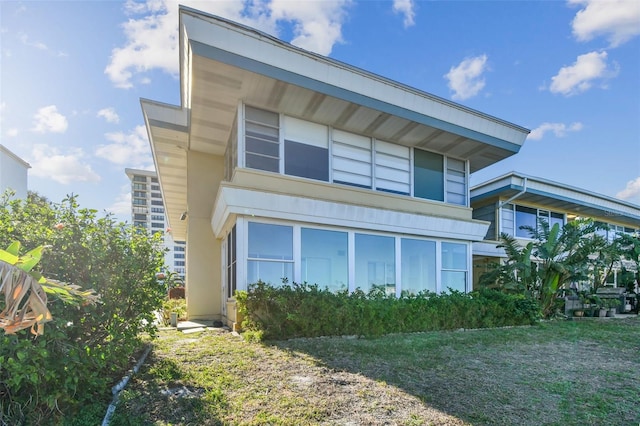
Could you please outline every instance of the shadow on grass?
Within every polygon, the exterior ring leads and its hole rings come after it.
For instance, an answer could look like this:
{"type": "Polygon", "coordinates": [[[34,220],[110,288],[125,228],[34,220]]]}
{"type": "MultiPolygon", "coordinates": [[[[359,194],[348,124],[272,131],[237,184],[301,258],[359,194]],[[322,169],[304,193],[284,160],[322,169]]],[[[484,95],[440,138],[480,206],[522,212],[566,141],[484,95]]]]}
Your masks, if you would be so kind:
{"type": "Polygon", "coordinates": [[[627,425],[640,423],[640,381],[637,376],[640,368],[640,321],[633,320],[613,323],[570,324],[560,323],[522,328],[483,330],[463,332],[437,332],[395,335],[369,339],[339,338],[296,339],[269,343],[282,350],[309,355],[321,365],[331,370],[364,376],[376,382],[384,382],[420,399],[427,406],[472,424],[511,425],[561,424],[566,425],[627,425]]]}

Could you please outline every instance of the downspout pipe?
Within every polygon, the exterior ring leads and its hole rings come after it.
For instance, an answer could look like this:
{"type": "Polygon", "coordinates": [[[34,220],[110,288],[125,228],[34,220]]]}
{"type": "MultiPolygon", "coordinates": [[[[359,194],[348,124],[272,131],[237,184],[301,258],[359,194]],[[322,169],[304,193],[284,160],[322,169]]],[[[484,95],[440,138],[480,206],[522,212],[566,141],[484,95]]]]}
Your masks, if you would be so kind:
{"type": "Polygon", "coordinates": [[[523,194],[527,192],[527,185],[528,179],[525,175],[525,177],[523,177],[523,185],[522,190],[508,199],[508,200],[500,202],[499,206],[497,207],[500,209],[505,205],[509,203],[523,195],[523,194]]]}

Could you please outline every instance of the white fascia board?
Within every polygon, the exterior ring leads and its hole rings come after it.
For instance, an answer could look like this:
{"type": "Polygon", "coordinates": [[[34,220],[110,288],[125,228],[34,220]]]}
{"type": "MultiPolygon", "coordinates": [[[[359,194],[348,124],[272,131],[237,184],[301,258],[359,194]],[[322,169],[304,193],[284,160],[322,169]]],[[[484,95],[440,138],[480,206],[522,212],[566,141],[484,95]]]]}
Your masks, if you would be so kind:
{"type": "Polygon", "coordinates": [[[475,256],[482,256],[491,257],[508,258],[503,248],[497,248],[498,242],[477,241],[472,243],[472,254],[475,256]]]}
{"type": "Polygon", "coordinates": [[[144,115],[151,122],[159,122],[167,124],[186,131],[188,124],[188,110],[182,107],[145,99],[141,99],[141,104],[144,115]]]}
{"type": "Polygon", "coordinates": [[[9,158],[10,158],[16,163],[26,169],[27,169],[31,168],[30,164],[24,160],[4,146],[5,145],[0,144],[0,153],[4,154],[9,158]]]}
{"type": "Polygon", "coordinates": [[[608,213],[613,217],[618,216],[640,219],[640,206],[590,191],[541,178],[515,172],[511,172],[504,175],[479,184],[471,188],[471,198],[492,194],[499,196],[501,192],[510,189],[523,190],[526,182],[526,192],[556,200],[601,210],[608,213]]]}
{"type": "MultiPolygon", "coordinates": [[[[283,70],[282,76],[294,74],[315,83],[314,85],[327,85],[355,95],[350,101],[357,103],[366,104],[363,100],[372,100],[376,103],[390,105],[414,115],[415,121],[421,122],[418,116],[427,117],[441,122],[437,128],[453,126],[466,129],[478,134],[486,135],[496,140],[503,141],[512,146],[508,149],[517,152],[516,148],[522,146],[528,134],[529,130],[416,89],[331,59],[290,45],[258,31],[211,15],[204,14],[195,10],[182,7],[180,11],[180,34],[194,42],[226,52],[237,57],[240,63],[247,59],[263,66],[283,70]],[[286,63],[286,70],[281,69],[282,65],[286,63]]],[[[185,63],[189,55],[184,50],[180,55],[185,63]]],[[[183,81],[183,93],[187,92],[187,81],[183,81]]]]}
{"type": "Polygon", "coordinates": [[[538,195],[549,195],[549,197],[586,206],[599,208],[606,212],[612,216],[623,216],[640,218],[640,206],[638,206],[598,194],[549,181],[539,180],[528,180],[528,192],[534,193],[538,195]]]}
{"type": "Polygon", "coordinates": [[[323,225],[418,236],[471,241],[482,241],[489,226],[488,222],[476,220],[463,220],[395,211],[280,194],[262,192],[232,187],[220,187],[212,217],[212,228],[216,237],[221,238],[225,223],[230,215],[243,215],[323,225]]]}

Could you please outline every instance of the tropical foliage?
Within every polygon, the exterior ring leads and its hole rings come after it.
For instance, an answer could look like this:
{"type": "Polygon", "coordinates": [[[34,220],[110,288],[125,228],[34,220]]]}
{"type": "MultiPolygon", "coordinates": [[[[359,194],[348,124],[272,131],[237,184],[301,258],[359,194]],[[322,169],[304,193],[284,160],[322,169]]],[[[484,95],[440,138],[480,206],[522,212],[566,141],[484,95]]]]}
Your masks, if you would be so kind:
{"type": "Polygon", "coordinates": [[[67,418],[81,418],[81,408],[85,402],[108,401],[111,396],[109,390],[131,364],[136,352],[142,348],[141,338],[144,333],[154,335],[156,331],[154,311],[159,310],[167,290],[157,282],[156,274],[162,268],[163,256],[159,236],[151,237],[130,226],[119,223],[110,215],[99,217],[96,210],[80,208],[75,196],[68,197],[58,204],[50,202],[32,192],[26,200],[0,199],[0,247],[10,247],[6,252],[13,256],[16,264],[3,267],[4,272],[32,284],[28,299],[37,296],[42,303],[37,303],[37,311],[20,310],[26,307],[24,297],[18,301],[25,288],[12,292],[10,298],[0,296],[0,310],[10,312],[13,321],[21,319],[12,314],[24,313],[24,319],[48,320],[45,333],[32,334],[26,329],[13,329],[14,333],[0,332],[0,424],[55,424],[60,416],[67,418]],[[99,298],[95,303],[68,304],[56,282],[64,282],[78,287],[63,287],[81,295],[88,289],[94,289],[99,298]],[[21,257],[15,241],[20,241],[24,247],[35,249],[21,257]],[[37,278],[44,291],[40,292],[33,284],[37,278]],[[15,272],[16,267],[22,265],[21,272],[15,272]],[[42,283],[41,275],[50,279],[42,283]]]}
{"type": "Polygon", "coordinates": [[[589,282],[591,292],[603,285],[615,266],[624,258],[631,255],[633,248],[640,246],[634,244],[638,238],[628,235],[621,236],[611,243],[596,233],[603,225],[587,219],[570,221],[562,227],[557,223],[550,227],[546,221],[540,220],[537,227],[526,226],[521,228],[528,231],[532,240],[523,246],[512,236],[503,233],[498,247],[504,249],[507,256],[505,263],[493,265],[488,272],[481,276],[479,282],[481,286],[498,289],[507,293],[522,294],[537,300],[544,316],[549,317],[557,313],[560,305],[557,295],[561,289],[569,287],[571,283],[589,282]]]}
{"type": "Polygon", "coordinates": [[[21,330],[31,327],[31,333],[35,335],[44,334],[44,323],[52,320],[51,314],[47,307],[47,293],[51,294],[70,304],[77,303],[95,303],[99,298],[92,290],[82,291],[79,286],[66,284],[46,279],[38,272],[33,270],[42,257],[43,246],[37,247],[24,255],[20,256],[20,243],[15,241],[5,250],[0,250],[0,292],[4,297],[4,301],[0,300],[0,308],[4,308],[0,313],[0,328],[8,334],[14,334],[21,330]]]}

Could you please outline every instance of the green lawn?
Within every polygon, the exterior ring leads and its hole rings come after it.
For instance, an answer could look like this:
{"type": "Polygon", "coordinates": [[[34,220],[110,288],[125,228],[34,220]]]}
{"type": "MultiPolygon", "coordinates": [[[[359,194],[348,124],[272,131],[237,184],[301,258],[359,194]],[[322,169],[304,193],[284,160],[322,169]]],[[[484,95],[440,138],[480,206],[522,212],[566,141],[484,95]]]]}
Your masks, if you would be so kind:
{"type": "Polygon", "coordinates": [[[535,327],[394,335],[375,339],[335,338],[301,339],[280,342],[248,343],[229,333],[213,331],[187,335],[173,331],[162,331],[146,364],[122,394],[112,425],[154,424],[159,425],[270,424],[322,424],[359,425],[363,424],[436,425],[640,425],[640,319],[547,322],[535,327]]]}

